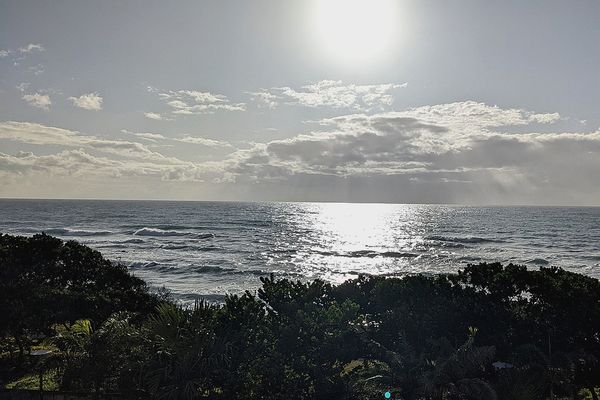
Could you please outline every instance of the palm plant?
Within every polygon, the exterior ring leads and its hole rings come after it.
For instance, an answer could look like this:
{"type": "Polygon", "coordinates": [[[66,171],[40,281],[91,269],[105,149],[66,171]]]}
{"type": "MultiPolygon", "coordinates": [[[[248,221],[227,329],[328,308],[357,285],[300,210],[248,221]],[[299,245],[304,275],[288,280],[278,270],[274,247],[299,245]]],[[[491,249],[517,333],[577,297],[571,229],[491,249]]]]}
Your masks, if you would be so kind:
{"type": "Polygon", "coordinates": [[[87,348],[91,340],[93,332],[92,326],[90,320],[78,320],[70,326],[55,326],[56,335],[48,339],[48,344],[58,349],[58,353],[54,353],[48,361],[49,365],[54,365],[65,372],[62,377],[61,387],[65,388],[69,388],[74,378],[71,372],[76,370],[86,356],[87,348]]]}
{"type": "Polygon", "coordinates": [[[230,348],[229,344],[216,337],[212,324],[213,315],[216,308],[208,303],[200,302],[191,310],[184,309],[173,304],[164,304],[158,307],[156,314],[151,317],[146,327],[150,333],[155,354],[145,368],[144,385],[151,397],[164,400],[195,399],[209,396],[218,389],[218,382],[217,378],[228,365],[230,354],[230,348]]]}
{"type": "Polygon", "coordinates": [[[431,370],[422,376],[422,391],[428,398],[441,400],[448,399],[493,400],[497,398],[496,392],[485,378],[487,370],[492,363],[495,352],[494,346],[477,347],[473,344],[476,330],[472,330],[466,342],[460,347],[447,359],[436,362],[431,370]]]}

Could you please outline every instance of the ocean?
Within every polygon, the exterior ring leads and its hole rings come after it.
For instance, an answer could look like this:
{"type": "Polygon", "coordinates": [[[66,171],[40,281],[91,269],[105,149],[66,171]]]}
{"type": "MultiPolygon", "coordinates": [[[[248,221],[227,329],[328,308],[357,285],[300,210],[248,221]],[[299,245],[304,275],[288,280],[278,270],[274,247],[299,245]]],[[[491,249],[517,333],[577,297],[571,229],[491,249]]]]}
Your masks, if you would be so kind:
{"type": "Polygon", "coordinates": [[[435,205],[308,203],[194,202],[66,200],[4,200],[0,202],[0,232],[28,236],[42,232],[68,240],[73,239],[100,251],[107,258],[127,265],[132,273],[144,279],[152,288],[167,287],[179,301],[188,302],[203,298],[213,301],[222,300],[226,293],[238,293],[260,287],[259,277],[273,273],[278,277],[304,280],[318,278],[335,283],[356,277],[361,273],[394,276],[418,273],[432,274],[455,271],[471,263],[493,261],[520,263],[533,268],[552,265],[600,278],[600,207],[487,207],[435,205]]]}

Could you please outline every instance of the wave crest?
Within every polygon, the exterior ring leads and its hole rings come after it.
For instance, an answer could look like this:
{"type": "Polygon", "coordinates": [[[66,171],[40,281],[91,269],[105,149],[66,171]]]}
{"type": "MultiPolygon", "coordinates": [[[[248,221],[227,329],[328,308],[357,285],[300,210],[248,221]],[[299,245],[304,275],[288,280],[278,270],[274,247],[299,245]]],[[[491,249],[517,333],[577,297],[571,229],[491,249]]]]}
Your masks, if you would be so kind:
{"type": "Polygon", "coordinates": [[[196,234],[197,233],[188,232],[173,230],[168,230],[157,228],[149,227],[145,227],[135,231],[132,235],[139,236],[154,236],[158,237],[169,236],[187,236],[194,237],[200,239],[206,239],[214,237],[214,234],[210,233],[196,234]]]}

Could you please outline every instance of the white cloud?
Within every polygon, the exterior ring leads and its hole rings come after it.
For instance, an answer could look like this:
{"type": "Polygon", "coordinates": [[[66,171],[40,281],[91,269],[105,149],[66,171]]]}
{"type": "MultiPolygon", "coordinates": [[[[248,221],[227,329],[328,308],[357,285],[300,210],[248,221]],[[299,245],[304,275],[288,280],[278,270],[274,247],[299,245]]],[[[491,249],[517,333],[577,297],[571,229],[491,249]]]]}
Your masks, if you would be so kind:
{"type": "Polygon", "coordinates": [[[376,185],[381,191],[380,199],[396,199],[403,186],[410,187],[415,196],[406,194],[404,198],[416,201],[427,193],[429,201],[469,201],[469,197],[491,201],[521,196],[534,196],[546,202],[544,193],[551,193],[558,198],[564,193],[578,193],[588,197],[596,172],[600,167],[600,131],[585,133],[579,132],[525,133],[512,131],[512,126],[527,126],[558,121],[560,116],[554,113],[536,113],[525,110],[489,106],[482,103],[465,102],[440,105],[372,115],[356,114],[326,120],[322,123],[327,130],[301,134],[289,139],[276,140],[232,153],[228,169],[238,183],[276,181],[278,185],[302,181],[323,191],[343,182],[362,182],[354,191],[362,199],[369,198],[360,185],[376,185]]]}
{"type": "Polygon", "coordinates": [[[15,155],[8,155],[0,152],[0,181],[10,181],[13,177],[18,176],[21,182],[25,176],[33,177],[43,177],[45,181],[59,177],[71,177],[76,179],[94,177],[102,179],[105,184],[111,180],[118,180],[130,178],[147,178],[159,182],[179,181],[212,182],[223,182],[224,173],[219,165],[215,163],[196,164],[191,162],[165,163],[150,162],[141,160],[117,160],[103,156],[96,156],[82,149],[72,149],[49,155],[36,155],[31,152],[21,152],[15,155]]]}
{"type": "Polygon", "coordinates": [[[29,53],[37,51],[40,52],[45,51],[45,49],[42,45],[38,43],[39,44],[28,44],[27,46],[21,47],[19,48],[19,52],[24,53],[29,53]]]}
{"type": "MultiPolygon", "coordinates": [[[[37,52],[41,52],[45,51],[44,47],[40,44],[28,44],[28,45],[21,47],[16,50],[12,49],[0,49],[0,58],[5,58],[12,54],[11,60],[14,66],[18,66],[32,53],[37,52]]],[[[28,67],[28,71],[36,75],[41,75],[44,71],[44,67],[41,63],[37,65],[28,67]]]]}
{"type": "Polygon", "coordinates": [[[270,109],[282,102],[289,105],[300,105],[308,107],[327,107],[340,109],[371,110],[382,110],[391,106],[394,100],[391,92],[396,89],[406,87],[407,83],[399,84],[383,84],[365,85],[345,84],[341,81],[324,80],[295,89],[290,87],[276,87],[249,93],[259,105],[267,105],[270,109]]]}
{"type": "Polygon", "coordinates": [[[230,143],[223,141],[196,136],[186,135],[176,138],[170,138],[158,133],[142,132],[133,132],[126,130],[121,130],[122,133],[132,135],[151,142],[155,143],[159,141],[172,141],[190,144],[200,145],[208,147],[217,148],[227,148],[232,147],[230,143]]]}
{"type": "Polygon", "coordinates": [[[40,64],[36,64],[38,65],[28,67],[27,69],[28,71],[29,72],[36,76],[38,76],[44,73],[45,72],[45,68],[44,65],[40,64]]]}
{"type": "Polygon", "coordinates": [[[97,111],[102,110],[103,98],[97,93],[88,93],[82,95],[78,97],[70,97],[68,98],[73,104],[76,107],[92,111],[97,111]]]}
{"type": "MultiPolygon", "coordinates": [[[[89,175],[116,178],[124,176],[145,176],[164,181],[222,181],[229,175],[224,169],[224,163],[212,162],[195,163],[180,160],[174,157],[167,157],[151,150],[142,144],[130,141],[101,139],[95,136],[83,134],[79,132],[34,123],[9,121],[0,123],[0,139],[38,145],[55,145],[67,147],[57,154],[38,156],[30,152],[21,152],[16,155],[0,154],[0,177],[12,174],[45,174],[49,176],[84,176],[89,175]]],[[[158,134],[151,134],[156,139],[165,137],[158,134]]]]}
{"type": "MultiPolygon", "coordinates": [[[[170,107],[170,113],[174,115],[187,115],[210,114],[219,111],[245,111],[246,107],[245,103],[232,103],[226,96],[212,93],[193,90],[179,90],[177,91],[169,91],[159,93],[159,97],[170,107]]],[[[147,118],[157,119],[158,114],[154,113],[146,113],[147,118]],[[150,114],[153,116],[148,116],[150,114]]]]}
{"type": "Polygon", "coordinates": [[[152,112],[147,112],[143,114],[146,118],[154,120],[166,120],[168,119],[158,113],[152,112]]]}
{"type": "Polygon", "coordinates": [[[532,113],[534,112],[513,108],[503,108],[496,106],[491,106],[484,103],[472,101],[459,102],[413,108],[392,114],[396,116],[417,118],[425,122],[441,124],[452,127],[464,129],[471,128],[484,128],[517,125],[527,125],[533,123],[552,123],[558,121],[561,116],[557,113],[532,113]]]}
{"type": "Polygon", "coordinates": [[[30,105],[48,111],[52,103],[49,95],[37,93],[32,94],[27,94],[23,96],[23,100],[24,100],[30,105]]]}
{"type": "Polygon", "coordinates": [[[202,180],[206,178],[210,179],[215,173],[214,167],[210,165],[204,167],[190,163],[168,164],[130,160],[117,160],[101,156],[95,156],[81,149],[65,150],[55,154],[40,156],[30,152],[26,153],[22,152],[13,156],[0,153],[0,169],[5,173],[37,175],[42,174],[53,177],[60,176],[69,176],[78,177],[95,176],[108,178],[139,177],[147,176],[162,180],[178,180],[182,178],[189,180],[202,180]]]}
{"type": "MultiPolygon", "coordinates": [[[[597,184],[597,172],[600,168],[600,130],[585,132],[547,132],[552,125],[539,132],[540,124],[551,124],[562,119],[557,113],[538,113],[522,109],[498,107],[475,102],[459,102],[368,115],[360,113],[322,120],[316,131],[302,133],[287,139],[248,144],[249,148],[237,149],[225,142],[190,135],[172,138],[156,133],[122,131],[133,136],[131,140],[108,140],[74,131],[37,124],[21,122],[0,122],[0,138],[35,145],[55,145],[65,147],[54,155],[23,153],[12,155],[0,154],[0,181],[5,182],[9,177],[38,176],[98,177],[99,182],[107,179],[143,178],[146,186],[158,190],[174,188],[175,182],[205,182],[217,191],[227,188],[256,199],[380,201],[484,202],[491,203],[515,202],[530,203],[540,202],[589,203],[600,194],[597,184]],[[175,141],[210,146],[210,162],[190,162],[160,154],[152,144],[159,141],[175,141]],[[227,147],[229,153],[221,154],[214,149],[227,147]],[[150,148],[134,139],[150,144],[150,148]]],[[[196,185],[181,185],[188,188],[196,185]]]]}
{"type": "Polygon", "coordinates": [[[245,93],[251,96],[251,100],[257,103],[259,107],[266,107],[270,109],[275,109],[282,97],[270,92],[266,89],[261,89],[256,92],[247,92],[245,93]]]}
{"type": "Polygon", "coordinates": [[[211,139],[200,137],[196,137],[187,135],[183,137],[175,139],[174,140],[185,143],[194,144],[210,147],[231,147],[231,144],[227,142],[211,139]]]}
{"type": "Polygon", "coordinates": [[[153,151],[141,143],[128,141],[118,140],[102,139],[92,135],[86,135],[76,131],[48,126],[36,123],[8,121],[6,122],[0,122],[0,138],[24,143],[28,143],[38,145],[58,145],[68,147],[75,147],[92,149],[99,152],[111,154],[122,157],[152,160],[163,162],[170,162],[168,157],[153,151]]]}
{"type": "Polygon", "coordinates": [[[20,91],[20,92],[24,92],[27,91],[27,90],[31,84],[27,82],[22,82],[17,85],[16,84],[16,89],[20,91]]]}
{"type": "Polygon", "coordinates": [[[165,140],[167,139],[164,135],[155,133],[143,132],[137,133],[135,132],[131,132],[127,130],[121,130],[122,133],[132,135],[148,141],[155,142],[159,141],[160,140],[165,140]]]}

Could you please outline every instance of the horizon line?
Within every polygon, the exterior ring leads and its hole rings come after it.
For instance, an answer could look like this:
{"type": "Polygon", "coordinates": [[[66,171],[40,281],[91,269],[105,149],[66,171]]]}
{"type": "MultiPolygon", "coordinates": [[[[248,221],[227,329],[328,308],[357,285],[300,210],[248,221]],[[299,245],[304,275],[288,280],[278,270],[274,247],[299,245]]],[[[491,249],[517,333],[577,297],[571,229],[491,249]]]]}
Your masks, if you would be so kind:
{"type": "Polygon", "coordinates": [[[362,204],[429,206],[477,207],[528,207],[551,208],[599,208],[600,204],[595,205],[589,204],[539,204],[515,203],[505,204],[483,203],[452,203],[432,202],[428,203],[412,202],[360,201],[311,200],[238,200],[216,199],[211,200],[175,199],[137,199],[115,198],[63,198],[41,197],[36,198],[28,197],[6,197],[0,196],[0,201],[8,200],[39,201],[101,201],[114,202],[118,201],[129,202],[170,202],[193,203],[312,203],[335,204],[362,204]]]}

